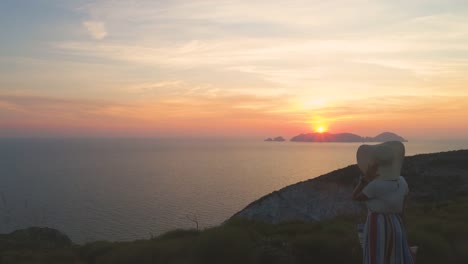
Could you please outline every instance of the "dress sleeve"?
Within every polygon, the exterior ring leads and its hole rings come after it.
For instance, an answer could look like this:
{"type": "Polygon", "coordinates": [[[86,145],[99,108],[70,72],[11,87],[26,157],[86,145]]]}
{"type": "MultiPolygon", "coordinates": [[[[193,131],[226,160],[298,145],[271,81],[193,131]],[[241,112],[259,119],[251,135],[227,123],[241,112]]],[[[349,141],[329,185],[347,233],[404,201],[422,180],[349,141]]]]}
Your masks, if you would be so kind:
{"type": "Polygon", "coordinates": [[[377,193],[376,190],[376,186],[372,180],[367,186],[362,189],[362,193],[366,195],[367,197],[371,199],[371,198],[375,198],[377,193]]]}

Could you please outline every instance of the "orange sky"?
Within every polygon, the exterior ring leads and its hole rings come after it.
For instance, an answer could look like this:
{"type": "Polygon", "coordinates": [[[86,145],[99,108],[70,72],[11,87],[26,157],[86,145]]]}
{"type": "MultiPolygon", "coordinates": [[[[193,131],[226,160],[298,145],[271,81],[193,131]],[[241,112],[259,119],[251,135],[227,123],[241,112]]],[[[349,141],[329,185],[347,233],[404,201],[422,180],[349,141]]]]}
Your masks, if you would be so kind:
{"type": "Polygon", "coordinates": [[[410,138],[464,138],[467,131],[467,116],[466,97],[434,97],[429,100],[423,97],[400,98],[376,97],[369,99],[352,101],[343,105],[330,105],[309,109],[305,109],[293,99],[280,96],[261,98],[253,96],[229,96],[208,98],[190,97],[179,97],[155,102],[145,101],[129,103],[114,103],[107,101],[71,100],[18,96],[2,96],[0,100],[0,105],[10,113],[2,118],[2,131],[7,135],[25,135],[106,136],[182,136],[203,137],[207,136],[258,137],[282,135],[288,137],[301,133],[314,131],[318,126],[324,126],[331,132],[351,132],[366,136],[373,136],[384,131],[392,131],[410,138]]]}
{"type": "Polygon", "coordinates": [[[456,1],[315,1],[292,0],[286,4],[273,4],[269,1],[214,1],[208,0],[163,2],[141,0],[137,6],[130,1],[104,1],[53,1],[40,5],[19,6],[15,1],[3,5],[0,27],[5,34],[0,44],[0,137],[23,136],[66,136],[251,137],[291,136],[316,130],[318,126],[324,126],[331,132],[350,132],[365,136],[374,136],[380,132],[391,131],[409,139],[468,139],[468,7],[456,1]],[[25,15],[23,20],[16,20],[20,12],[25,15]]]}

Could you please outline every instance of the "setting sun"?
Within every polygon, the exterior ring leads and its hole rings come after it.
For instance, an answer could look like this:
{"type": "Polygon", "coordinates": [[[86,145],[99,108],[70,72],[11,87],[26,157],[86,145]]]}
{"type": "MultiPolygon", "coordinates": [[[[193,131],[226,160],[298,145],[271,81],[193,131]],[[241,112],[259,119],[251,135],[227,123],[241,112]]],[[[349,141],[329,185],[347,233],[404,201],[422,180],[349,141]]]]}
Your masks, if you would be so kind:
{"type": "Polygon", "coordinates": [[[324,126],[321,126],[317,127],[316,131],[319,133],[322,133],[326,131],[326,128],[324,126]]]}

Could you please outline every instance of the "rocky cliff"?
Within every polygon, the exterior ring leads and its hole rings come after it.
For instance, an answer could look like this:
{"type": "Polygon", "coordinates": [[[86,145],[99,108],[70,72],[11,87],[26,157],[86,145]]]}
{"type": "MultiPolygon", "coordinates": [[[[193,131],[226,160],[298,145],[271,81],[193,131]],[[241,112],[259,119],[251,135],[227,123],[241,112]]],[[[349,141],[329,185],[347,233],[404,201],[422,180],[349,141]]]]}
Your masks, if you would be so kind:
{"type": "MultiPolygon", "coordinates": [[[[357,183],[360,172],[355,164],[318,177],[291,185],[267,195],[253,202],[232,217],[242,217],[264,221],[270,223],[276,223],[293,220],[319,221],[333,218],[340,215],[358,214],[364,209],[362,204],[351,200],[352,190],[357,183]]],[[[460,196],[468,196],[468,150],[455,151],[417,155],[405,158],[402,174],[406,179],[410,188],[410,203],[435,202],[440,202],[460,196]]]]}

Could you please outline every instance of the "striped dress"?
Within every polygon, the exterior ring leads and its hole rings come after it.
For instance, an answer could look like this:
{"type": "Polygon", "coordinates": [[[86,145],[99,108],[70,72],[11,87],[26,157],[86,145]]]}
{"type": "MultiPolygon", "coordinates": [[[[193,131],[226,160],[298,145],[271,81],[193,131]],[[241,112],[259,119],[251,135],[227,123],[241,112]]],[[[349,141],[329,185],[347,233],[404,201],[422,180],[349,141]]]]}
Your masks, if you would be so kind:
{"type": "Polygon", "coordinates": [[[364,231],[364,264],[414,264],[414,257],[411,252],[408,244],[404,227],[400,214],[392,213],[381,213],[369,212],[364,231]]]}

